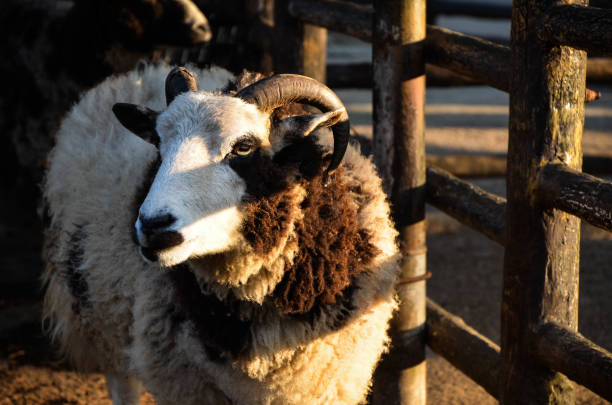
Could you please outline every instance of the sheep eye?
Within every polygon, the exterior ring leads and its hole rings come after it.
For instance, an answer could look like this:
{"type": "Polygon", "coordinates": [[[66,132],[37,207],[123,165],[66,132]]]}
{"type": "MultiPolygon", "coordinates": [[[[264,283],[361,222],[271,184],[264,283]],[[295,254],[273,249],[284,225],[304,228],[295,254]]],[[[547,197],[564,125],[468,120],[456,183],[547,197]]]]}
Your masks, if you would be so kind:
{"type": "Polygon", "coordinates": [[[233,146],[232,153],[239,156],[246,156],[253,152],[254,151],[256,146],[255,142],[254,142],[250,140],[243,140],[245,141],[240,141],[238,142],[233,146]]]}

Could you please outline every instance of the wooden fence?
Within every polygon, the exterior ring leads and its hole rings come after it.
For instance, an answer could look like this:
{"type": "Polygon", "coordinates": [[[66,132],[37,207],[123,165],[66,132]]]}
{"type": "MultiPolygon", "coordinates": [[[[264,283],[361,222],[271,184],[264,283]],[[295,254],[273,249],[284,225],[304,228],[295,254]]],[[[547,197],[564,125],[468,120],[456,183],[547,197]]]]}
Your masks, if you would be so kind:
{"type": "Polygon", "coordinates": [[[288,47],[276,46],[278,71],[293,71],[325,80],[325,28],[341,32],[373,43],[372,65],[374,126],[373,155],[394,204],[403,258],[401,280],[397,289],[403,303],[393,325],[394,350],[376,372],[372,404],[425,404],[425,343],[505,404],[573,404],[573,392],[568,377],[612,402],[612,355],[577,333],[580,218],[612,232],[612,183],[582,173],[581,139],[584,119],[584,103],[597,98],[597,94],[585,88],[586,50],[612,53],[612,10],[587,7],[584,0],[551,1],[513,0],[511,47],[503,46],[433,26],[427,26],[425,0],[375,0],[373,6],[330,0],[277,0],[274,9],[275,28],[288,47]],[[507,200],[486,192],[434,166],[426,166],[424,137],[425,63],[442,67],[510,93],[510,131],[507,161],[507,200]],[[425,206],[426,201],[505,247],[503,280],[501,348],[425,297],[425,206]]]}

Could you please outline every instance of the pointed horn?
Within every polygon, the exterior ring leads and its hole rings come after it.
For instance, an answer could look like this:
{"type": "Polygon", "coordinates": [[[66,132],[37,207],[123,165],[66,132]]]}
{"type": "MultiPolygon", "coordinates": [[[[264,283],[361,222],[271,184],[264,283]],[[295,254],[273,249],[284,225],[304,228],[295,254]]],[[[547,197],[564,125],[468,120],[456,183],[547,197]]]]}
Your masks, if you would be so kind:
{"type": "Polygon", "coordinates": [[[177,95],[189,91],[197,91],[197,86],[195,76],[189,70],[184,67],[174,67],[169,73],[165,82],[165,87],[167,106],[171,103],[177,95]]]}
{"type": "MultiPolygon", "coordinates": [[[[304,76],[293,74],[280,74],[259,81],[241,90],[236,96],[249,103],[257,105],[260,110],[270,113],[276,108],[292,103],[300,103],[313,106],[324,112],[345,108],[343,103],[333,91],[323,84],[314,79],[304,76]]],[[[338,167],[342,160],[348,144],[350,127],[347,110],[342,117],[332,128],[334,143],[333,151],[330,164],[326,170],[327,175],[338,167]]]]}

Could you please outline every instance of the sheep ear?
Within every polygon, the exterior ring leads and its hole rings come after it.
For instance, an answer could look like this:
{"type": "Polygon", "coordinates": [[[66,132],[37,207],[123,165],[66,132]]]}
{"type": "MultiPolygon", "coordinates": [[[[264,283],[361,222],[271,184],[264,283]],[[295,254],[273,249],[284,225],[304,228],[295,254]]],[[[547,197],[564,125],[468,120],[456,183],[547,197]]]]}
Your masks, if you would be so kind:
{"type": "Polygon", "coordinates": [[[341,108],[336,110],[320,114],[294,116],[286,118],[280,121],[278,125],[279,134],[283,137],[292,139],[308,136],[314,131],[320,128],[330,127],[334,125],[345,115],[345,108],[341,108]]]}
{"type": "Polygon", "coordinates": [[[145,107],[128,103],[117,103],[112,107],[113,112],[121,124],[127,129],[144,140],[158,147],[160,140],[155,128],[157,118],[160,113],[145,107]]]}

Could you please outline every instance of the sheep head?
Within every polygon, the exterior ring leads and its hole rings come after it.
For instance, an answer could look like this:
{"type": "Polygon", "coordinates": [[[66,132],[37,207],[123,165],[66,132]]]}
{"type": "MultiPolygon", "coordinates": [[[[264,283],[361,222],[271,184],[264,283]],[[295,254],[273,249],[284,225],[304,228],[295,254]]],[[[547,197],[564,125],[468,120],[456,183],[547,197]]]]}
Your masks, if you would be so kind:
{"type": "MultiPolygon", "coordinates": [[[[331,127],[334,137],[334,151],[326,162],[325,178],[339,166],[348,143],[348,116],[342,103],[330,89],[313,79],[296,75],[277,75],[252,84],[233,96],[198,92],[194,76],[186,68],[174,68],[166,79],[167,108],[159,113],[142,106],[127,104],[117,104],[112,108],[120,122],[129,130],[158,147],[161,163],[146,197],[140,208],[135,228],[142,255],[151,260],[158,259],[163,266],[171,266],[193,259],[230,250],[241,240],[240,230],[244,219],[243,204],[258,197],[252,182],[270,182],[263,174],[260,179],[253,176],[262,165],[281,160],[286,163],[287,170],[301,164],[295,155],[300,143],[319,128],[331,127]],[[288,117],[277,121],[271,118],[275,109],[294,102],[312,105],[323,113],[288,117]]],[[[277,171],[275,176],[283,177],[287,174],[277,171]]],[[[278,181],[286,187],[285,179],[272,179],[278,181]]]]}

